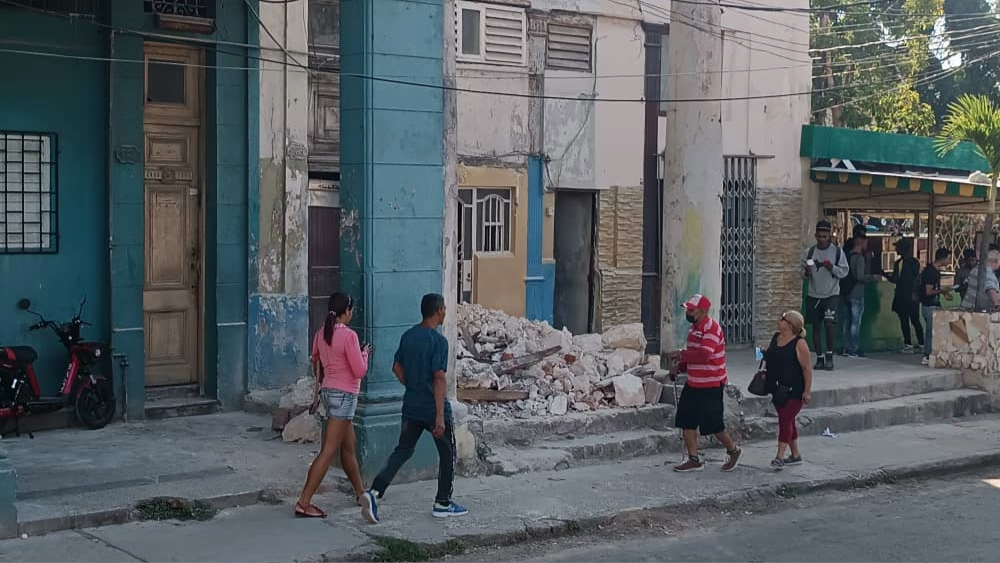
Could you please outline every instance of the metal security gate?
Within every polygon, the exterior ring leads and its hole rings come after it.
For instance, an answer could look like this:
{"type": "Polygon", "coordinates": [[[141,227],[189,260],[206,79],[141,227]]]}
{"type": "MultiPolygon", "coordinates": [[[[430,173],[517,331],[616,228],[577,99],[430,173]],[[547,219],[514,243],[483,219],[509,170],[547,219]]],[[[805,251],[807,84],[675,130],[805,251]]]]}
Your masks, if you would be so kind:
{"type": "Polygon", "coordinates": [[[755,199],[756,195],[756,159],[752,157],[724,157],[723,203],[723,224],[721,241],[722,275],[722,297],[720,319],[728,344],[749,344],[753,342],[754,276],[756,245],[755,199]]]}

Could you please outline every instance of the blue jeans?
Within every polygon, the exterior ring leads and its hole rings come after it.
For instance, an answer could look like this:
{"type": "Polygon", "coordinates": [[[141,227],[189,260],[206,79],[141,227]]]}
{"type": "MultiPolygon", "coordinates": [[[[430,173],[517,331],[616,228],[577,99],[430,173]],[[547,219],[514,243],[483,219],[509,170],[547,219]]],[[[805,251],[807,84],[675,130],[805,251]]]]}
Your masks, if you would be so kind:
{"type": "Polygon", "coordinates": [[[932,329],[933,317],[934,311],[939,307],[930,307],[925,305],[921,307],[924,324],[924,328],[925,336],[924,340],[923,353],[926,358],[930,356],[932,349],[932,329]]]}
{"type": "Polygon", "coordinates": [[[842,340],[843,346],[848,353],[857,354],[861,354],[860,343],[860,337],[861,323],[865,307],[865,303],[863,298],[849,298],[844,301],[843,309],[842,330],[842,340]]]}

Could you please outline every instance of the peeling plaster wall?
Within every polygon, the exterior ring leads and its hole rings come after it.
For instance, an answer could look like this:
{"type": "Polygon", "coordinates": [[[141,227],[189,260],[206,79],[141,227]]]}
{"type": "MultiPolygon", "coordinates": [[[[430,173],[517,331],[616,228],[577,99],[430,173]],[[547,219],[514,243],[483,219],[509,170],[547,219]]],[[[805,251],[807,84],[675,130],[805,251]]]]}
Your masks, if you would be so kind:
{"type": "MultiPolygon", "coordinates": [[[[758,224],[756,276],[762,283],[756,284],[754,325],[757,343],[763,345],[770,339],[775,320],[786,310],[798,309],[801,303],[801,279],[798,268],[801,247],[811,242],[811,226],[816,219],[818,211],[806,164],[799,156],[801,125],[809,122],[811,96],[786,96],[723,102],[723,150],[726,155],[760,155],[757,164],[757,218],[758,224]],[[770,236],[772,225],[780,225],[794,236],[802,235],[802,245],[790,244],[787,238],[770,236]]],[[[804,47],[797,52],[795,44],[807,45],[809,41],[809,15],[805,13],[772,12],[765,18],[741,10],[724,10],[721,19],[723,30],[723,97],[740,98],[811,91],[811,59],[804,47]],[[766,41],[787,44],[790,48],[777,50],[761,44],[761,37],[769,37],[766,41]]],[[[764,0],[762,6],[807,8],[809,3],[803,0],[786,1],[764,0]]]]}
{"type": "MultiPolygon", "coordinates": [[[[448,310],[454,311],[457,304],[458,280],[458,267],[457,256],[453,249],[456,247],[458,234],[457,202],[458,118],[457,93],[453,90],[446,90],[443,94],[444,144],[444,181],[445,197],[443,245],[443,292],[448,310]]],[[[455,56],[455,26],[446,25],[443,32],[444,48],[444,86],[456,86],[455,74],[457,66],[455,56]]],[[[457,352],[457,346],[449,346],[448,379],[448,398],[455,402],[457,390],[455,367],[457,352]]],[[[456,315],[447,316],[443,331],[449,342],[457,342],[457,332],[456,315]]],[[[455,10],[455,0],[444,0],[444,14],[453,14],[455,10]]]]}
{"type": "MultiPolygon", "coordinates": [[[[719,101],[667,103],[666,153],[664,163],[664,203],[661,350],[668,351],[682,347],[688,326],[682,319],[682,303],[693,293],[705,294],[713,303],[712,314],[717,316],[721,292],[721,261],[720,254],[722,209],[721,205],[723,140],[722,105],[719,101]]],[[[668,54],[668,67],[672,73],[667,90],[669,99],[720,99],[723,94],[721,75],[722,63],[722,41],[719,32],[721,9],[709,5],[678,3],[672,7],[673,13],[687,21],[703,22],[697,28],[687,25],[672,26],[668,54]]]]}
{"type": "Polygon", "coordinates": [[[308,138],[309,74],[296,63],[307,64],[307,56],[298,54],[308,51],[308,2],[261,3],[259,11],[263,25],[260,32],[262,47],[285,47],[291,56],[272,50],[267,58],[278,60],[288,59],[289,64],[261,61],[260,140],[260,185],[256,248],[250,263],[252,282],[249,311],[250,361],[247,390],[278,387],[287,384],[308,373],[309,338],[308,329],[308,138]]]}

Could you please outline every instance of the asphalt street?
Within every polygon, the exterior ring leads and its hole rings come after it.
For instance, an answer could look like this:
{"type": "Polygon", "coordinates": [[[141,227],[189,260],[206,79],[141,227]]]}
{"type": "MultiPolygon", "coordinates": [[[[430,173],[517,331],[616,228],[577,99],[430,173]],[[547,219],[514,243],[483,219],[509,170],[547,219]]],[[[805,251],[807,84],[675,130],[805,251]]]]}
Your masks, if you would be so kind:
{"type": "Polygon", "coordinates": [[[1000,561],[1000,530],[995,519],[1000,502],[1000,473],[999,469],[953,478],[879,487],[867,491],[804,497],[789,504],[795,507],[764,514],[747,514],[715,522],[708,520],[679,527],[666,522],[655,532],[648,530],[633,536],[619,534],[601,537],[590,535],[536,544],[487,550],[454,559],[465,561],[542,561],[547,562],[696,561],[715,562],[744,561],[1000,561]]]}

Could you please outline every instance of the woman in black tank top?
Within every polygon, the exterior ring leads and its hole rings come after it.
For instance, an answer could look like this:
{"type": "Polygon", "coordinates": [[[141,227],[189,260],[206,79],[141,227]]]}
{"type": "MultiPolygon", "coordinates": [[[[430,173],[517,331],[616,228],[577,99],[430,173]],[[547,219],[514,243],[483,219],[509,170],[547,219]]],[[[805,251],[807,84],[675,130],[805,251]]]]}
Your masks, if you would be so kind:
{"type": "Polygon", "coordinates": [[[797,440],[796,418],[801,409],[811,401],[812,370],[808,345],[804,339],[805,333],[803,316],[795,311],[788,311],[780,317],[779,328],[764,355],[766,365],[768,388],[772,394],[772,401],[778,414],[779,426],[777,455],[771,464],[777,470],[789,465],[796,465],[802,462],[797,440]],[[790,448],[790,455],[784,456],[790,448]]]}

